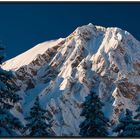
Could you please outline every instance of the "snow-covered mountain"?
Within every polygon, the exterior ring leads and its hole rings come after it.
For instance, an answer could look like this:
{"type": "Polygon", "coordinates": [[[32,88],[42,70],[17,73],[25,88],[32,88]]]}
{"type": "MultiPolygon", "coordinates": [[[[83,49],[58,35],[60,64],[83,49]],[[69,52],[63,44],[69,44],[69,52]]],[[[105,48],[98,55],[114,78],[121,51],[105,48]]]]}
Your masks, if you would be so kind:
{"type": "Polygon", "coordinates": [[[90,23],[90,24],[77,28],[74,32],[67,37],[41,43],[22,54],[18,55],[18,56],[3,63],[2,68],[6,70],[11,70],[16,74],[13,80],[19,88],[18,94],[23,97],[20,107],[16,106],[18,111],[14,110],[12,111],[25,123],[26,123],[22,116],[27,116],[31,108],[37,95],[39,95],[42,107],[47,108],[50,112],[52,119],[54,133],[58,136],[78,136],[80,123],[83,119],[80,114],[82,108],[81,104],[89,93],[91,89],[98,93],[101,99],[105,104],[103,110],[106,116],[112,120],[112,125],[117,122],[118,115],[122,109],[127,108],[134,111],[139,103],[140,99],[140,42],[138,41],[128,32],[115,27],[109,28],[105,28],[100,26],[96,26],[90,23]]]}

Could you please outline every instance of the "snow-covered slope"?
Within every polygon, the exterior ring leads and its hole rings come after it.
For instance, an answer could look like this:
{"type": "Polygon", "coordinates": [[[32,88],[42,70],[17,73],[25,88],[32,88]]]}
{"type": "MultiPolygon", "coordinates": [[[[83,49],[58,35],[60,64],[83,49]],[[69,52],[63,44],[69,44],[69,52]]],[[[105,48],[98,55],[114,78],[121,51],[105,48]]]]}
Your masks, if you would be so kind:
{"type": "Polygon", "coordinates": [[[14,71],[18,69],[22,66],[27,65],[37,58],[37,57],[39,54],[43,54],[47,49],[55,46],[60,42],[64,40],[61,38],[57,40],[55,40],[44,42],[39,44],[27,51],[6,62],[6,64],[4,64],[3,69],[9,69],[14,70],[14,71]]]}
{"type": "Polygon", "coordinates": [[[106,116],[112,119],[112,124],[117,121],[118,114],[125,108],[130,108],[133,112],[139,103],[140,83],[140,42],[135,39],[131,34],[118,28],[106,28],[99,26],[95,26],[90,23],[90,24],[77,28],[74,32],[64,39],[61,39],[40,44],[26,52],[4,63],[2,67],[7,70],[13,70],[15,73],[14,81],[19,88],[19,94],[24,98],[21,104],[22,108],[22,114],[26,116],[34,102],[35,97],[39,95],[42,107],[49,109],[52,119],[53,129],[57,136],[78,136],[79,130],[79,125],[83,118],[79,116],[82,108],[81,104],[89,93],[91,89],[98,93],[101,99],[105,104],[104,111],[106,116]]]}

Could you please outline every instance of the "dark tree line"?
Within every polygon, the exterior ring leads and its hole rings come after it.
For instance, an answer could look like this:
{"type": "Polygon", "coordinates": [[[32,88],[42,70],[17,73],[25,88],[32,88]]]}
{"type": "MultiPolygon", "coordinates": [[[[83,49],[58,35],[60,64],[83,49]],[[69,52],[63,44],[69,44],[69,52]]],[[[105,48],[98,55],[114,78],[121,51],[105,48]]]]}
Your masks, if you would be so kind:
{"type": "MultiPolygon", "coordinates": [[[[23,125],[18,118],[17,118],[11,113],[11,109],[13,109],[15,104],[19,102],[22,99],[14,92],[18,89],[17,88],[14,84],[11,84],[11,80],[13,76],[12,72],[11,71],[7,71],[3,70],[0,66],[0,136],[39,136],[50,136],[54,135],[51,130],[51,126],[49,122],[47,122],[46,115],[47,111],[41,108],[39,101],[39,97],[37,97],[33,107],[32,107],[30,112],[30,116],[25,118],[28,122],[26,126],[23,126],[23,125]],[[27,133],[28,134],[24,133],[26,134],[23,133],[26,129],[27,133]]],[[[0,55],[0,64],[1,64],[4,57],[3,55],[0,55]]],[[[1,51],[4,50],[1,46],[0,49],[1,51]]]]}
{"type": "MultiPolygon", "coordinates": [[[[0,66],[0,136],[15,136],[19,135],[19,130],[22,128],[22,124],[21,123],[10,111],[14,106],[20,99],[20,98],[15,92],[16,86],[15,88],[13,84],[12,86],[10,81],[12,77],[12,72],[7,71],[3,70],[0,66]]],[[[4,57],[3,55],[0,55],[0,62],[1,64],[4,57]]],[[[4,48],[0,48],[1,52],[3,49],[4,48]]]]}
{"type": "MultiPolygon", "coordinates": [[[[96,93],[92,92],[85,98],[85,102],[82,104],[83,108],[82,112],[81,113],[81,117],[82,115],[85,119],[80,125],[80,132],[79,134],[83,137],[104,137],[109,136],[108,130],[111,125],[110,126],[109,120],[105,117],[103,111],[102,113],[102,108],[104,104],[100,101],[100,99],[96,93]]],[[[113,130],[113,132],[117,133],[117,136],[120,137],[140,137],[140,105],[136,110],[136,114],[133,119],[133,117],[132,112],[128,109],[125,110],[125,114],[124,115],[119,117],[119,123],[113,130]]]]}
{"type": "Polygon", "coordinates": [[[123,137],[140,137],[140,117],[139,119],[140,111],[140,107],[137,107],[139,108],[135,111],[139,113],[135,116],[134,117],[136,119],[133,119],[133,117],[132,112],[130,110],[126,109],[125,114],[125,115],[119,118],[119,123],[113,131],[118,133],[118,136],[123,137]]]}
{"type": "Polygon", "coordinates": [[[29,117],[24,118],[29,122],[26,125],[25,129],[26,131],[26,136],[48,136],[46,137],[50,136],[49,137],[53,135],[51,130],[51,126],[52,127],[50,123],[49,123],[47,118],[49,117],[45,116],[49,114],[47,114],[47,110],[41,108],[39,101],[39,97],[37,97],[33,106],[31,109],[29,117]]]}
{"type": "Polygon", "coordinates": [[[84,137],[93,137],[91,136],[98,137],[104,137],[108,135],[108,133],[107,129],[109,120],[105,117],[103,111],[102,113],[102,108],[104,104],[101,102],[97,94],[96,96],[96,93],[92,92],[85,98],[85,102],[82,104],[83,108],[82,113],[81,111],[81,116],[84,116],[85,118],[85,120],[81,123],[79,127],[80,127],[80,132],[79,134],[84,137]]]}

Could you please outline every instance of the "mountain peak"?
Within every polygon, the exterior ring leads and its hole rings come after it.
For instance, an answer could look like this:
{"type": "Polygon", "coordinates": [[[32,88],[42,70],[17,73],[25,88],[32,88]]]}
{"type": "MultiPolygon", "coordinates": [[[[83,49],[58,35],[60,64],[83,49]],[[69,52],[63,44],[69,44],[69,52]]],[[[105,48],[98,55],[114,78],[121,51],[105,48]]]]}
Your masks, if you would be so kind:
{"type": "MultiPolygon", "coordinates": [[[[122,33],[122,30],[118,28],[114,27],[110,28],[106,28],[101,26],[94,25],[91,23],[89,23],[89,24],[81,26],[82,27],[77,27],[76,29],[71,35],[64,39],[65,38],[61,38],[57,40],[53,40],[44,42],[39,44],[25,52],[3,63],[2,67],[6,70],[12,70],[14,71],[25,65],[27,65],[37,57],[37,55],[42,54],[49,48],[55,46],[61,42],[63,42],[66,38],[66,42],[70,42],[72,40],[71,38],[75,37],[75,40],[81,40],[82,39],[89,40],[95,36],[95,37],[99,35],[96,34],[100,34],[104,33],[104,36],[106,32],[114,31],[115,32],[121,31],[122,33]],[[80,36],[80,39],[79,38],[80,36]]],[[[118,36],[121,37],[121,36],[122,35],[118,36]]]]}
{"type": "Polygon", "coordinates": [[[39,96],[42,107],[47,108],[50,112],[53,124],[53,129],[57,136],[79,136],[79,125],[82,120],[80,114],[84,100],[91,90],[94,90],[99,96],[102,101],[105,105],[103,109],[105,116],[111,119],[112,122],[117,123],[120,112],[127,108],[134,111],[139,102],[140,84],[140,42],[138,41],[128,32],[115,27],[111,27],[107,28],[90,24],[79,27],[67,37],[65,38],[42,43],[22,54],[12,59],[5,62],[2,67],[7,70],[13,70],[15,73],[14,82],[19,88],[18,93],[23,96],[22,107],[27,111],[22,113],[25,117],[28,113],[37,95],[39,96]]]}

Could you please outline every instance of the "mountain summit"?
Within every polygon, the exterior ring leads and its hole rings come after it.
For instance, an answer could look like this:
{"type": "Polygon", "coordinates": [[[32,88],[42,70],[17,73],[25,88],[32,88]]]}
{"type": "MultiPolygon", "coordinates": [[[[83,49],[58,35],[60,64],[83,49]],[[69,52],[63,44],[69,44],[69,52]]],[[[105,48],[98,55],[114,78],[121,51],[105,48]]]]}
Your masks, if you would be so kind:
{"type": "Polygon", "coordinates": [[[118,116],[124,109],[128,108],[135,113],[135,112],[140,100],[139,92],[140,94],[140,42],[135,39],[130,33],[121,29],[115,27],[107,28],[90,24],[79,27],[67,37],[41,43],[22,54],[3,63],[2,68],[6,70],[12,70],[15,75],[13,81],[19,89],[17,92],[23,99],[19,105],[13,110],[13,114],[16,114],[22,122],[26,123],[23,117],[28,116],[29,112],[35,101],[37,94],[40,99],[41,106],[49,111],[54,133],[58,136],[79,136],[79,125],[83,119],[80,115],[82,104],[85,100],[85,98],[92,89],[97,93],[102,101],[105,105],[103,109],[105,116],[111,119],[112,125],[118,122],[118,116]],[[16,109],[20,107],[20,111],[16,109]]]}

